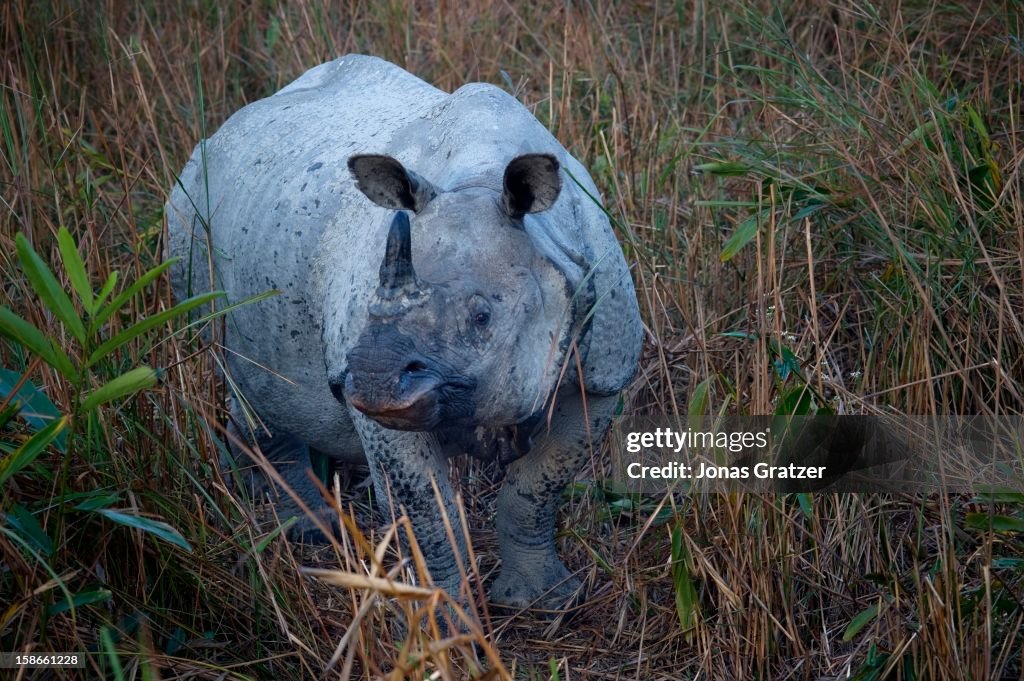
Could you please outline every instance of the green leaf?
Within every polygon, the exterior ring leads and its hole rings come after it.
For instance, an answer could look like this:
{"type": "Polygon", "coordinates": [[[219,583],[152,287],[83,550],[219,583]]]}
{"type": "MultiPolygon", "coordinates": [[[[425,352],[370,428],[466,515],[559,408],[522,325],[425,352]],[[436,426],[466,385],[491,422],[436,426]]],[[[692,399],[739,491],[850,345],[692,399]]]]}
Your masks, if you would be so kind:
{"type": "Polygon", "coordinates": [[[672,529],[671,540],[672,575],[675,592],[675,605],[680,624],[683,631],[689,631],[695,626],[698,600],[698,595],[693,583],[690,571],[691,558],[683,540],[681,527],[677,525],[672,529]]]}
{"type": "Polygon", "coordinates": [[[183,328],[186,329],[200,326],[211,320],[221,317],[241,307],[260,302],[280,294],[282,292],[276,289],[272,289],[231,304],[213,311],[193,321],[183,328]]]}
{"type": "Polygon", "coordinates": [[[132,298],[147,285],[158,277],[180,258],[171,258],[146,272],[128,287],[94,317],[93,328],[97,329],[116,311],[132,298]]]}
{"type": "Polygon", "coordinates": [[[330,482],[332,466],[332,460],[327,454],[311,448],[309,452],[310,467],[319,480],[323,483],[326,488],[330,488],[330,482]]]}
{"type": "Polygon", "coordinates": [[[122,525],[142,530],[179,547],[191,553],[193,549],[176,529],[164,522],[142,517],[134,514],[113,509],[99,509],[97,512],[112,521],[122,525]]]}
{"type": "Polygon", "coordinates": [[[970,528],[985,531],[991,530],[996,532],[1017,533],[1024,533],[1024,518],[1002,515],[990,515],[986,513],[968,513],[966,516],[966,525],[970,528]]]}
{"type": "Polygon", "coordinates": [[[118,271],[112,271],[94,301],[94,305],[93,314],[95,314],[95,310],[100,307],[113,290],[118,279],[118,271]]]}
{"type": "Polygon", "coordinates": [[[709,162],[693,166],[692,170],[696,173],[708,173],[721,176],[738,176],[747,174],[751,169],[748,164],[737,162],[720,161],[718,162],[709,162]]]}
{"type": "Polygon", "coordinates": [[[813,498],[811,494],[807,493],[796,493],[796,497],[799,505],[803,513],[808,520],[813,519],[813,498]]]}
{"type": "Polygon", "coordinates": [[[94,490],[87,493],[82,493],[78,495],[69,495],[65,497],[65,502],[69,502],[73,500],[73,496],[76,498],[83,498],[84,500],[74,506],[75,509],[83,511],[94,511],[103,508],[108,508],[116,503],[120,503],[120,494],[116,493],[105,493],[98,490],[94,490]]]}
{"type": "MultiPolygon", "coordinates": [[[[4,428],[17,414],[21,407],[20,401],[15,400],[0,409],[0,429],[4,428]]],[[[11,451],[11,449],[4,449],[3,443],[0,443],[0,451],[11,451]]]]}
{"type": "Polygon", "coordinates": [[[1013,504],[1024,504],[1024,493],[1014,491],[1005,489],[992,489],[979,492],[978,495],[971,499],[971,503],[990,503],[1013,504]]]}
{"type": "Polygon", "coordinates": [[[36,549],[48,557],[52,556],[53,548],[52,542],[32,513],[17,503],[6,517],[7,524],[36,549]]]}
{"type": "Polygon", "coordinates": [[[768,217],[769,211],[765,210],[753,214],[741,222],[737,227],[735,231],[723,246],[720,259],[723,263],[729,260],[734,256],[755,237],[761,224],[768,217]]]}
{"type": "Polygon", "coordinates": [[[104,626],[100,631],[100,644],[103,652],[107,659],[107,662],[111,670],[111,675],[115,681],[124,681],[125,677],[124,671],[117,652],[113,636],[110,627],[104,626]]]}
{"type": "Polygon", "coordinates": [[[977,109],[970,105],[966,105],[966,110],[971,126],[977,134],[983,150],[988,150],[991,146],[991,141],[989,133],[983,120],[977,109]]]}
{"type": "Polygon", "coordinates": [[[780,342],[774,339],[768,339],[767,346],[776,356],[774,363],[775,369],[781,380],[785,380],[792,373],[801,376],[800,361],[791,350],[780,342]]]}
{"type": "Polygon", "coordinates": [[[844,642],[849,642],[867,625],[878,615],[880,604],[876,603],[857,614],[851,621],[844,633],[842,638],[844,642]]]}
{"type": "Polygon", "coordinates": [[[76,243],[67,229],[62,226],[58,231],[57,238],[59,251],[60,251],[64,267],[70,281],[83,306],[90,315],[94,314],[95,309],[91,285],[83,262],[78,251],[76,243]]]}
{"type": "Polygon", "coordinates": [[[1010,557],[1001,557],[992,559],[992,569],[1009,569],[1021,571],[1024,571],[1024,558],[1010,557]]]}
{"type": "Polygon", "coordinates": [[[277,16],[273,16],[270,25],[267,30],[265,39],[267,51],[272,52],[280,36],[281,32],[280,20],[277,16]]]}
{"type": "Polygon", "coordinates": [[[35,292],[40,299],[67,328],[80,343],[84,343],[86,335],[84,326],[67,294],[42,259],[32,248],[23,234],[18,233],[15,240],[18,258],[35,292]]]}
{"type": "Polygon", "coordinates": [[[70,601],[66,598],[51,605],[47,610],[47,616],[53,616],[81,606],[106,602],[112,599],[112,591],[105,589],[100,589],[92,591],[82,592],[74,595],[70,601]]]}
{"type": "Polygon", "coordinates": [[[933,117],[909,133],[900,145],[897,153],[903,153],[918,142],[922,140],[927,140],[929,134],[938,127],[937,119],[933,117]]]}
{"type": "Polygon", "coordinates": [[[710,384],[714,380],[714,376],[710,376],[695,387],[687,409],[688,413],[688,424],[691,429],[700,429],[703,418],[706,414],[708,402],[708,395],[710,384]]]}
{"type": "Polygon", "coordinates": [[[77,381],[77,373],[69,358],[62,349],[53,345],[47,337],[37,328],[14,313],[5,306],[0,306],[0,334],[20,344],[43,359],[46,363],[72,382],[77,381]]]}
{"type": "Polygon", "coordinates": [[[165,653],[170,656],[174,656],[185,647],[189,639],[189,635],[180,627],[176,627],[172,633],[164,649],[165,653]]]}
{"type": "Polygon", "coordinates": [[[60,417],[61,413],[45,394],[37,388],[31,381],[27,380],[23,383],[18,391],[12,397],[12,391],[21,379],[21,374],[0,367],[0,401],[10,399],[20,404],[19,415],[35,430],[39,430],[54,420],[60,417]]]}
{"type": "Polygon", "coordinates": [[[557,659],[554,657],[549,657],[549,681],[560,681],[559,667],[557,659]]]}
{"type": "Polygon", "coordinates": [[[759,336],[755,333],[738,331],[732,331],[730,332],[723,332],[717,335],[722,337],[733,338],[737,338],[747,340],[757,340],[759,336]]]}
{"type": "Polygon", "coordinates": [[[780,398],[776,406],[775,415],[780,416],[804,416],[813,414],[813,410],[814,404],[812,391],[805,385],[797,385],[785,392],[780,398]]]}
{"type": "Polygon", "coordinates": [[[44,452],[46,448],[66,426],[67,421],[66,416],[52,422],[43,429],[34,434],[14,452],[0,461],[0,485],[4,484],[10,477],[32,463],[44,452]]]}
{"type": "Polygon", "coordinates": [[[195,296],[188,299],[169,309],[140,321],[99,346],[90,356],[86,364],[87,369],[119,347],[133,340],[150,330],[186,313],[193,308],[203,305],[226,294],[221,291],[215,291],[195,296]]]}
{"type": "Polygon", "coordinates": [[[118,376],[89,394],[82,403],[81,407],[82,413],[87,413],[101,404],[132,394],[144,389],[149,388],[156,384],[156,372],[148,366],[140,366],[118,376]]]}
{"type": "Polygon", "coordinates": [[[823,203],[813,203],[805,206],[792,216],[792,220],[795,222],[799,222],[819,211],[827,205],[823,203]]]}
{"type": "Polygon", "coordinates": [[[254,553],[261,553],[269,546],[272,541],[283,533],[288,531],[299,519],[293,516],[269,533],[255,545],[253,549],[254,553]]]}

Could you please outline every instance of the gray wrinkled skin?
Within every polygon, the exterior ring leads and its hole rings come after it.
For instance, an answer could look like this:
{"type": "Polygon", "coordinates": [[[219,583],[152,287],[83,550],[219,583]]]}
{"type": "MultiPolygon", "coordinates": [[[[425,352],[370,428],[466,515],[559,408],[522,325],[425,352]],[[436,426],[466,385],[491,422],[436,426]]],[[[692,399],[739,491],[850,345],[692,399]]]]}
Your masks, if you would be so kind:
{"type": "Polygon", "coordinates": [[[455,555],[446,537],[431,481],[437,482],[449,518],[458,518],[444,457],[462,452],[513,459],[498,499],[497,522],[503,565],[490,593],[495,603],[561,605],[578,586],[556,554],[553,537],[560,492],[582,467],[608,427],[619,393],[636,372],[642,335],[635,293],[624,258],[602,210],[586,195],[599,196],[588,174],[514,98],[489,84],[469,84],[449,95],[380,59],[352,54],[314,68],[273,96],[246,106],[196,148],[167,204],[169,254],[183,257],[171,272],[178,299],[215,287],[227,291],[232,302],[275,288],[282,294],[232,312],[227,323],[228,369],[233,380],[272,435],[256,434],[261,449],[312,509],[324,509],[306,474],[310,447],[344,462],[368,460],[378,498],[408,513],[435,582],[457,595],[460,587],[455,555]],[[411,262],[383,268],[390,227],[410,224],[411,262]]]}

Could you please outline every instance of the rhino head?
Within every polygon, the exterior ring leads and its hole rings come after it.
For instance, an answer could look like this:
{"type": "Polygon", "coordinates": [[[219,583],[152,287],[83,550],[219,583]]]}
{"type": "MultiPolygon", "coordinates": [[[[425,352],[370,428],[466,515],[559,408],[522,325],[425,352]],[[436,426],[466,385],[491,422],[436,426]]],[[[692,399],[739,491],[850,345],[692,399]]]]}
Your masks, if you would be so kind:
{"type": "Polygon", "coordinates": [[[392,219],[379,272],[379,284],[369,307],[367,324],[346,359],[347,371],[330,382],[333,394],[389,429],[429,431],[456,426],[503,426],[518,423],[540,410],[557,382],[572,334],[573,288],[565,274],[536,248],[523,224],[524,216],[551,209],[562,189],[556,157],[545,154],[529,154],[514,158],[506,167],[501,189],[477,185],[444,192],[387,156],[355,156],[348,163],[360,190],[378,205],[399,210],[392,219]]]}

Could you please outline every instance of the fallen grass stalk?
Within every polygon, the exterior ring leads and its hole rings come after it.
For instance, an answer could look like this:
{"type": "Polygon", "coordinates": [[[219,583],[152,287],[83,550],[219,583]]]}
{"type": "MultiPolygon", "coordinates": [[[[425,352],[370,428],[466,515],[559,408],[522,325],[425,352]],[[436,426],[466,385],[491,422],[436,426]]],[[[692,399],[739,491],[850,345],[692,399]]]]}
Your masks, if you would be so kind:
{"type": "Polygon", "coordinates": [[[302,567],[300,573],[319,579],[324,582],[338,586],[371,590],[397,598],[427,599],[437,596],[440,590],[436,588],[421,587],[394,581],[389,578],[374,577],[336,570],[302,567]]]}

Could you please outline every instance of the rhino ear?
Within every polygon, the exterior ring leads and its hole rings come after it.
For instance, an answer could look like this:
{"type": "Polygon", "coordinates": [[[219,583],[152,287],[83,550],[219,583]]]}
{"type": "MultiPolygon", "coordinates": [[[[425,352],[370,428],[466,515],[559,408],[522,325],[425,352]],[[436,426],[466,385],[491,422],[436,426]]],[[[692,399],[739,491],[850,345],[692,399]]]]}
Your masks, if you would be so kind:
{"type": "Polygon", "coordinates": [[[520,219],[527,213],[535,213],[549,209],[557,199],[561,190],[561,179],[559,173],[559,163],[552,154],[526,154],[514,158],[508,165],[504,174],[504,183],[503,202],[506,212],[514,219],[520,219]]]}
{"type": "Polygon", "coordinates": [[[437,193],[433,186],[423,178],[408,170],[396,159],[383,155],[356,155],[349,158],[348,167],[356,181],[358,189],[373,202],[385,208],[410,210],[418,213],[437,193]]]}

